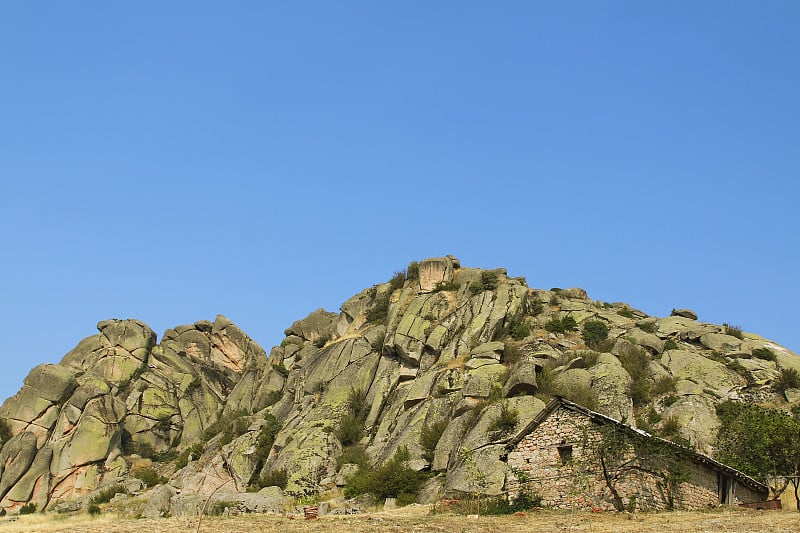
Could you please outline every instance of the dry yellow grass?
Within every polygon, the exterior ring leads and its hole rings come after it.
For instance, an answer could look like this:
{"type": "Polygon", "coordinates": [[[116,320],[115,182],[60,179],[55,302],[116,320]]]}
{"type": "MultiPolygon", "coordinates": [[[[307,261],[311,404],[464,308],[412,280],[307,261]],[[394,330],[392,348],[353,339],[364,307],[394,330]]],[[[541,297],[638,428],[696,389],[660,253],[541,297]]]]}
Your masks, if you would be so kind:
{"type": "MultiPolygon", "coordinates": [[[[624,532],[659,533],[663,532],[710,533],[724,532],[728,533],[765,532],[787,533],[800,531],[800,513],[793,511],[755,511],[728,509],[705,512],[680,512],[643,514],[589,513],[583,512],[543,511],[530,513],[525,516],[481,517],[456,516],[443,514],[431,515],[427,506],[413,506],[399,510],[343,517],[325,516],[313,521],[274,515],[249,515],[234,517],[204,517],[200,531],[204,533],[308,532],[321,533],[365,533],[370,532],[451,533],[608,532],[624,532]]],[[[94,518],[82,514],[71,516],[36,515],[0,519],[0,533],[195,533],[197,526],[197,518],[127,519],[111,515],[104,515],[94,518]]]]}

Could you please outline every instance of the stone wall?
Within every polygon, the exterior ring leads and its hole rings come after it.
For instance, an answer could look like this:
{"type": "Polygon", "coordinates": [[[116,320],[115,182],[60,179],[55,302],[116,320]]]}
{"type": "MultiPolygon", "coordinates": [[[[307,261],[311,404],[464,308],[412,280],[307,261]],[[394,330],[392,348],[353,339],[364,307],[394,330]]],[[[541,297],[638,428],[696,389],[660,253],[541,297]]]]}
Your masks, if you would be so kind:
{"type": "MultiPolygon", "coordinates": [[[[509,452],[507,461],[511,471],[506,487],[512,496],[518,494],[521,487],[542,497],[542,505],[554,508],[569,508],[614,510],[610,491],[606,486],[599,463],[593,452],[593,445],[603,437],[590,417],[560,406],[509,452]]],[[[686,459],[685,468],[689,481],[678,484],[672,492],[673,507],[677,509],[703,509],[719,505],[719,473],[711,466],[686,459]]],[[[626,508],[641,510],[670,509],[670,496],[659,476],[636,469],[625,471],[614,484],[626,508]]],[[[765,496],[739,483],[733,482],[733,497],[731,503],[759,501],[765,496]]]]}

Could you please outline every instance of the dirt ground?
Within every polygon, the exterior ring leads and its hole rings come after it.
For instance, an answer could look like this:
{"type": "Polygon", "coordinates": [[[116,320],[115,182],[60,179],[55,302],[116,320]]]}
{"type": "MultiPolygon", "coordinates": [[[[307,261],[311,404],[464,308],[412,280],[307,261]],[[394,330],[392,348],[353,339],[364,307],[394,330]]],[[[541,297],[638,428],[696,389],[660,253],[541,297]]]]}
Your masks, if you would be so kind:
{"type": "MultiPolygon", "coordinates": [[[[399,510],[343,517],[323,516],[316,520],[305,520],[298,516],[294,517],[274,515],[246,515],[234,517],[203,517],[200,529],[202,533],[257,533],[265,532],[364,533],[369,532],[452,533],[595,532],[640,532],[644,533],[679,532],[715,533],[720,532],[800,532],[800,514],[796,511],[761,511],[730,509],[702,512],[675,512],[630,514],[551,511],[547,510],[529,513],[524,516],[459,516],[444,514],[430,514],[430,506],[410,506],[399,510]]],[[[127,519],[107,514],[92,518],[85,514],[71,516],[43,515],[0,518],[0,533],[196,533],[198,524],[197,518],[127,519]]]]}

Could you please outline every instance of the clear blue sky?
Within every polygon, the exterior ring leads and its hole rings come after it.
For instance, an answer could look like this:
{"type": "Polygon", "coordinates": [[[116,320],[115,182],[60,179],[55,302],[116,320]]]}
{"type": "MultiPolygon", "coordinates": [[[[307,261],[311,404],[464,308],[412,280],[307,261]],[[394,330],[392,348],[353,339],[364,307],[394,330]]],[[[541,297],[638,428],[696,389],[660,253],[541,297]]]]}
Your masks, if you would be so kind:
{"type": "Polygon", "coordinates": [[[4,2],[0,4],[0,219],[3,240],[0,267],[0,322],[3,326],[0,398],[14,394],[33,365],[57,361],[103,319],[133,317],[145,321],[160,335],[169,327],[225,314],[269,350],[293,321],[320,307],[332,310],[361,289],[385,280],[412,260],[453,253],[468,267],[504,267],[537,288],[580,286],[596,299],[627,302],[651,314],[665,317],[673,307],[691,307],[706,321],[734,323],[800,352],[797,207],[800,185],[800,3],[794,1],[460,2],[445,2],[241,2],[4,2]]]}

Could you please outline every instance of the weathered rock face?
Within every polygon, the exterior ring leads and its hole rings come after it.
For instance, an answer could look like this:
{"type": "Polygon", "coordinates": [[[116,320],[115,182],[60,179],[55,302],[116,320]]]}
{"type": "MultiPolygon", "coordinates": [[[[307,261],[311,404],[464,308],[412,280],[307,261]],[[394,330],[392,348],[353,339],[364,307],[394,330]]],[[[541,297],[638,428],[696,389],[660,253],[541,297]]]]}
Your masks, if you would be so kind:
{"type": "Polygon", "coordinates": [[[461,266],[450,257],[441,258],[427,259],[421,262],[419,268],[419,286],[420,290],[428,292],[434,290],[438,284],[452,282],[454,269],[461,266]]]}
{"type": "Polygon", "coordinates": [[[202,322],[168,331],[160,345],[155,344],[156,336],[148,327],[136,320],[111,320],[98,323],[99,334],[83,340],[56,365],[42,365],[31,371],[19,393],[5,402],[0,409],[0,415],[16,436],[2,447],[8,464],[0,477],[0,506],[13,510],[28,501],[34,501],[41,510],[54,502],[79,498],[105,483],[128,474],[131,464],[124,456],[134,452],[147,455],[165,452],[176,446],[201,442],[203,431],[218,419],[233,388],[239,382],[246,367],[256,374],[267,366],[264,351],[227,319],[219,316],[214,323],[202,322]]]}
{"type": "Polygon", "coordinates": [[[786,349],[754,335],[729,336],[721,326],[698,322],[696,314],[682,308],[661,319],[626,306],[592,301],[583,289],[536,290],[501,269],[489,271],[463,267],[452,256],[421,261],[418,278],[382,284],[363,291],[343,303],[339,314],[319,309],[285,329],[286,339],[267,353],[224,316],[169,329],[157,345],[155,333],[138,320],[107,320],[98,324],[99,333],[80,342],[59,364],[34,367],[18,394],[0,406],[0,415],[13,435],[0,449],[0,506],[12,511],[31,501],[41,510],[87,505],[96,489],[121,486],[134,495],[121,495],[108,505],[146,516],[195,514],[211,493],[223,487],[213,501],[230,504],[230,512],[279,511],[290,506],[290,497],[338,490],[356,467],[336,459],[360,446],[372,465],[383,463],[401,449],[408,450],[410,467],[437,472],[420,497],[433,501],[442,494],[502,493],[509,473],[501,458],[504,443],[529,423],[544,406],[542,399],[556,393],[608,415],[658,433],[664,421],[679,422],[679,434],[705,453],[712,451],[717,424],[715,406],[726,399],[762,397],[775,402],[800,403],[800,393],[792,389],[779,397],[770,388],[781,368],[800,368],[800,359],[786,349]],[[588,347],[581,336],[586,321],[601,321],[608,327],[608,339],[588,347]],[[142,469],[167,479],[160,487],[143,492],[142,469]],[[285,493],[274,486],[249,495],[243,492],[286,476],[285,493]],[[753,357],[769,348],[775,358],[753,357]],[[442,431],[432,442],[431,427],[442,431]]]}

